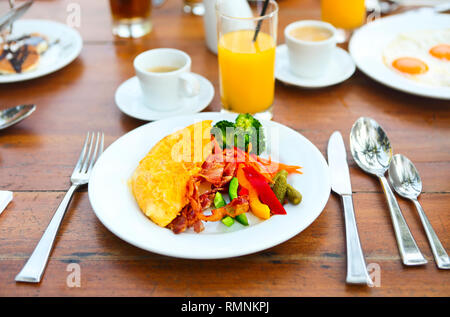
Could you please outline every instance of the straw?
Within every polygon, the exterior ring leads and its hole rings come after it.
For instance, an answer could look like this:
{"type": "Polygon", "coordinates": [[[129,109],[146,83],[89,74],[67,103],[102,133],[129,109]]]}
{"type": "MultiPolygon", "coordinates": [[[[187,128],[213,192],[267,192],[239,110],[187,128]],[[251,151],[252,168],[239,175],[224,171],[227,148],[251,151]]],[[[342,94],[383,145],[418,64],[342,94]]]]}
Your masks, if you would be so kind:
{"type": "MultiPolygon", "coordinates": [[[[263,20],[261,20],[263,19],[259,20],[257,25],[253,39],[253,42],[257,41],[256,40],[262,24],[263,20]]],[[[263,6],[262,10],[260,15],[261,17],[265,15],[269,2],[269,0],[265,0],[263,6]]]]}

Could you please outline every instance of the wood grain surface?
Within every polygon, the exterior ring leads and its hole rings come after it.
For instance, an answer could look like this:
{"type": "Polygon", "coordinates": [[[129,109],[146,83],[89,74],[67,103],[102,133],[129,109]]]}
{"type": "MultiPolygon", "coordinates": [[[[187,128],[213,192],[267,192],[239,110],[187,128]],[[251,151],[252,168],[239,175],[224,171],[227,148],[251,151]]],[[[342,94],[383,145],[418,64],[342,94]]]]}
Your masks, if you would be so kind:
{"type": "MultiPolygon", "coordinates": [[[[380,266],[380,287],[349,286],[345,284],[346,258],[343,212],[339,198],[332,194],[323,212],[313,224],[300,234],[280,245],[256,254],[223,260],[201,261],[175,259],[140,250],[117,238],[102,225],[92,211],[86,189],[77,192],[61,228],[42,282],[36,285],[15,282],[14,278],[34,248],[69,185],[69,178],[87,130],[105,131],[106,144],[110,144],[123,134],[145,123],[122,114],[114,104],[114,94],[119,84],[135,74],[132,65],[133,58],[142,51],[158,47],[172,47],[186,51],[193,60],[192,70],[206,77],[214,84],[216,95],[206,111],[219,111],[217,57],[205,47],[202,17],[183,14],[181,0],[169,0],[162,7],[153,9],[154,30],[149,36],[135,40],[116,39],[112,36],[108,1],[70,0],[36,1],[24,18],[48,19],[63,22],[68,21],[68,4],[78,3],[81,9],[80,32],[85,42],[80,57],[66,68],[45,77],[24,82],[0,85],[0,109],[23,103],[37,103],[37,110],[31,117],[18,125],[0,132],[0,190],[14,190],[14,200],[0,217],[0,296],[450,296],[450,272],[437,269],[419,219],[411,202],[398,198],[406,220],[419,246],[429,263],[421,267],[406,267],[401,264],[386,202],[377,180],[363,173],[349,156],[355,211],[366,262],[380,266]],[[69,287],[66,282],[69,263],[79,263],[81,270],[81,287],[69,287]]],[[[324,89],[305,90],[276,83],[274,120],[293,128],[312,141],[325,156],[329,136],[335,129],[342,132],[348,150],[348,137],[352,123],[361,116],[369,116],[378,121],[387,131],[395,152],[404,154],[416,164],[424,184],[420,200],[436,232],[445,248],[450,251],[450,213],[450,102],[418,97],[393,90],[375,82],[357,70],[354,75],[344,83],[324,89]]],[[[278,43],[284,43],[283,28],[295,20],[320,17],[319,0],[280,0],[278,43]]],[[[0,13],[6,9],[0,6],[0,13]]]]}

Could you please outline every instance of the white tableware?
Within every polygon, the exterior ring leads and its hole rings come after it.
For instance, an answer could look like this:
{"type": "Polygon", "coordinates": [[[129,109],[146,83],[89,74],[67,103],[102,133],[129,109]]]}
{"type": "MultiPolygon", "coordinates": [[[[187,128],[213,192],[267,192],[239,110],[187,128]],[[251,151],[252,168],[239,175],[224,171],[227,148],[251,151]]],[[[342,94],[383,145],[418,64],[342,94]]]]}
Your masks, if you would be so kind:
{"type": "MultiPolygon", "coordinates": [[[[250,29],[254,28],[253,22],[244,20],[247,18],[252,18],[253,16],[252,12],[247,0],[227,0],[225,1],[220,1],[219,5],[220,11],[224,14],[232,17],[235,16],[239,16],[243,19],[239,24],[234,21],[227,26],[223,26],[223,28],[226,32],[230,32],[234,30],[245,29],[250,29]]],[[[215,54],[218,54],[217,23],[217,19],[216,4],[217,0],[203,0],[205,11],[203,17],[205,37],[206,44],[209,50],[215,54]]]]}
{"type": "Polygon", "coordinates": [[[247,29],[255,29],[255,25],[253,20],[254,16],[253,12],[248,0],[216,0],[216,14],[227,17],[229,17],[232,19],[221,19],[223,24],[222,29],[223,33],[247,29]],[[236,21],[236,17],[240,17],[240,21],[236,21]]]}
{"type": "Polygon", "coordinates": [[[66,66],[79,56],[83,45],[82,39],[78,31],[64,24],[47,20],[25,20],[17,20],[14,24],[12,37],[19,37],[23,35],[37,32],[44,35],[48,38],[50,45],[47,51],[42,55],[37,68],[29,72],[14,74],[0,75],[0,83],[7,83],[23,81],[41,77],[54,72],[66,66]]]}
{"type": "Polygon", "coordinates": [[[336,34],[336,29],[330,24],[326,22],[314,20],[302,20],[290,24],[285,28],[284,33],[288,50],[289,65],[292,72],[299,77],[315,78],[323,76],[326,71],[331,60],[337,43],[336,34]],[[316,27],[325,29],[329,31],[331,35],[329,38],[321,41],[307,41],[296,38],[291,35],[292,30],[307,26],[316,27]]]}
{"type": "Polygon", "coordinates": [[[215,5],[217,0],[203,0],[205,11],[203,15],[205,38],[206,44],[209,50],[215,54],[218,54],[217,47],[217,22],[215,5]]]}
{"type": "Polygon", "coordinates": [[[408,93],[425,97],[429,97],[450,100],[450,89],[447,87],[436,87],[411,80],[395,72],[383,63],[383,49],[396,37],[401,33],[423,30],[444,29],[450,28],[450,17],[446,14],[436,14],[428,12],[418,11],[413,11],[380,19],[365,25],[354,33],[349,44],[349,51],[359,69],[373,79],[389,87],[408,93]]]}
{"type": "Polygon", "coordinates": [[[191,65],[191,59],[187,54],[180,50],[168,48],[158,48],[143,52],[136,57],[133,64],[138,78],[145,101],[145,105],[152,109],[159,111],[170,111],[180,108],[182,100],[187,97],[193,97],[199,94],[200,90],[200,86],[197,78],[190,73],[191,65]],[[165,72],[154,72],[153,69],[159,67],[170,67],[176,70],[165,72]]]}
{"type": "Polygon", "coordinates": [[[0,214],[4,211],[13,198],[13,192],[9,191],[0,191],[0,214]]]}
{"type": "Polygon", "coordinates": [[[169,256],[194,259],[215,259],[239,256],[261,251],[279,244],[295,236],[311,224],[320,214],[328,200],[330,193],[330,183],[328,166],[322,154],[312,143],[296,131],[273,121],[262,121],[267,137],[271,138],[278,133],[281,137],[277,149],[268,150],[269,155],[277,152],[276,159],[282,163],[301,165],[304,175],[290,175],[287,180],[303,194],[303,200],[299,205],[285,204],[287,215],[275,215],[265,221],[261,221],[247,212],[250,225],[245,227],[237,223],[228,228],[220,222],[205,222],[205,230],[200,233],[196,233],[190,229],[178,235],[166,228],[160,227],[147,218],[140,210],[127,184],[129,179],[139,162],[158,141],[167,135],[196,122],[209,119],[215,122],[222,120],[234,120],[236,116],[232,114],[214,113],[201,113],[195,115],[175,117],[146,124],[124,135],[108,147],[95,166],[89,184],[89,198],[94,211],[101,222],[113,233],[130,244],[149,251],[169,256]]]}
{"type": "Polygon", "coordinates": [[[197,74],[193,74],[197,79],[200,85],[199,94],[193,97],[183,98],[179,100],[180,106],[174,110],[168,111],[160,111],[146,106],[144,96],[137,77],[132,77],[120,85],[115,94],[115,100],[116,104],[121,111],[130,116],[141,120],[152,121],[175,116],[191,114],[199,112],[207,107],[214,97],[214,87],[207,78],[197,74]]]}
{"type": "Polygon", "coordinates": [[[322,76],[315,78],[300,77],[291,72],[288,57],[287,46],[284,44],[277,46],[276,53],[275,78],[286,84],[306,88],[322,88],[340,83],[348,79],[354,72],[356,68],[351,56],[343,49],[338,47],[335,47],[330,63],[322,76]]]}

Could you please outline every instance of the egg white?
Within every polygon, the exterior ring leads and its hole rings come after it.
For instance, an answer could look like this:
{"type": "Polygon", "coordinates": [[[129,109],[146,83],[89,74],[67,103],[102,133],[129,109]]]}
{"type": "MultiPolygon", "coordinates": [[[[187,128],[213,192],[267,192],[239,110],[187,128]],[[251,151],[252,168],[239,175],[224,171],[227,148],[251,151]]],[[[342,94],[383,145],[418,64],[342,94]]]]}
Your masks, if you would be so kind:
{"type": "Polygon", "coordinates": [[[442,87],[450,87],[450,61],[437,58],[431,55],[428,51],[433,47],[440,44],[450,44],[450,29],[437,29],[433,30],[424,30],[406,33],[402,33],[396,36],[383,50],[383,62],[396,73],[414,81],[428,85],[442,87]],[[428,67],[428,71],[422,74],[413,75],[401,72],[392,66],[393,61],[402,57],[411,57],[416,58],[424,62],[428,67]]]}

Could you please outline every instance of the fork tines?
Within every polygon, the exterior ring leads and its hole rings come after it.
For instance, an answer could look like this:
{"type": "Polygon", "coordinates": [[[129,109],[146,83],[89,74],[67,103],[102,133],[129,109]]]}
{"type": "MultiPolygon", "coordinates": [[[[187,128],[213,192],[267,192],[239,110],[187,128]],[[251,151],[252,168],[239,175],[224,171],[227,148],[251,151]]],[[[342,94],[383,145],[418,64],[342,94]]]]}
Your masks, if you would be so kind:
{"type": "Polygon", "coordinates": [[[96,132],[88,132],[84,143],[83,148],[76,166],[74,171],[81,173],[87,173],[91,170],[97,159],[103,151],[104,143],[104,134],[100,132],[94,133],[96,132]]]}

